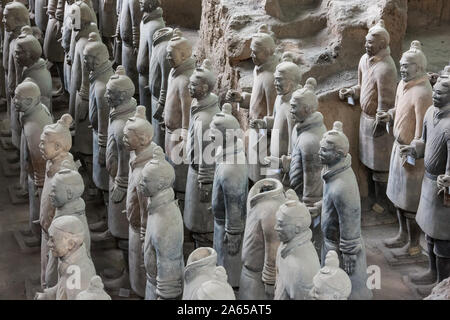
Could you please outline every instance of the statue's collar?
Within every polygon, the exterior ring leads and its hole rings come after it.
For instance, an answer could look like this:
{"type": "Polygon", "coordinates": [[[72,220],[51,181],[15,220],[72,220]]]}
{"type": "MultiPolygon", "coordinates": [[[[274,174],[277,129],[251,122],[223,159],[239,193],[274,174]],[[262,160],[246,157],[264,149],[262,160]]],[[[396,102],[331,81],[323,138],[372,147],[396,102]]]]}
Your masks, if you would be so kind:
{"type": "Polygon", "coordinates": [[[201,100],[194,99],[192,102],[191,113],[192,114],[194,114],[200,111],[216,105],[217,105],[218,101],[218,97],[215,94],[211,93],[208,96],[201,100]]]}
{"type": "Polygon", "coordinates": [[[83,214],[85,211],[85,204],[84,200],[80,197],[73,200],[63,205],[62,207],[56,208],[55,215],[56,216],[72,215],[77,214],[83,214]]]}
{"type": "Polygon", "coordinates": [[[323,169],[322,170],[322,178],[326,181],[327,181],[331,178],[343,172],[351,167],[351,156],[352,155],[348,154],[347,155],[344,159],[341,159],[338,163],[331,167],[324,165],[323,169]]]}
{"type": "Polygon", "coordinates": [[[252,191],[248,195],[249,202],[250,208],[254,207],[255,205],[263,199],[269,199],[283,196],[284,198],[283,191],[283,186],[281,182],[277,179],[267,178],[268,179],[261,180],[255,183],[255,184],[250,191],[252,191]],[[274,189],[267,191],[261,192],[261,189],[266,185],[270,185],[274,187],[274,189]]]}
{"type": "Polygon", "coordinates": [[[54,159],[48,161],[49,166],[47,171],[47,175],[48,177],[52,177],[60,170],[63,165],[63,163],[66,163],[67,168],[72,167],[73,170],[77,170],[76,166],[73,159],[73,155],[68,152],[64,152],[58,156],[54,159]]]}
{"type": "MultiPolygon", "coordinates": [[[[224,148],[220,145],[217,149],[216,158],[216,162],[217,164],[224,163],[235,164],[238,159],[234,157],[227,157],[229,156],[237,154],[243,152],[244,148],[242,139],[237,139],[236,142],[224,148]]],[[[236,164],[241,164],[242,163],[238,163],[236,164]]]]}
{"type": "Polygon", "coordinates": [[[144,24],[150,21],[150,20],[154,20],[162,17],[163,13],[163,9],[160,7],[159,7],[154,10],[150,12],[144,12],[142,19],[142,20],[144,24]]]}
{"type": "Polygon", "coordinates": [[[280,247],[281,253],[280,251],[281,256],[283,259],[287,257],[295,248],[304,244],[310,241],[312,237],[312,231],[308,228],[307,230],[303,230],[300,234],[297,235],[287,243],[281,243],[280,247]]]}
{"type": "Polygon", "coordinates": [[[299,134],[310,129],[311,128],[316,127],[322,124],[323,124],[323,116],[319,111],[318,113],[317,111],[313,113],[302,122],[297,122],[295,126],[296,129],[298,134],[299,134]]]}
{"type": "Polygon", "coordinates": [[[435,123],[436,123],[441,119],[447,116],[448,115],[450,115],[450,103],[445,106],[441,108],[434,107],[434,111],[433,118],[435,123]]]}
{"type": "Polygon", "coordinates": [[[149,214],[152,214],[152,211],[163,205],[165,205],[174,201],[174,198],[175,194],[172,188],[168,188],[161,191],[156,195],[152,197],[149,198],[148,205],[148,210],[149,214]]]}
{"type": "Polygon", "coordinates": [[[119,117],[119,116],[133,112],[136,110],[137,103],[135,99],[131,97],[131,99],[120,105],[116,107],[111,109],[110,113],[110,117],[111,121],[112,121],[119,117]]]}
{"type": "Polygon", "coordinates": [[[423,74],[423,75],[416,78],[407,82],[401,80],[400,84],[401,83],[403,87],[403,92],[405,92],[411,88],[426,82],[429,82],[429,79],[427,74],[423,74]]]}
{"type": "Polygon", "coordinates": [[[79,265],[81,261],[85,259],[89,259],[87,254],[87,250],[85,245],[84,242],[81,246],[69,255],[64,257],[60,258],[60,266],[59,264],[60,275],[64,273],[70,265],[79,265]]]}
{"type": "Polygon", "coordinates": [[[187,70],[194,69],[195,67],[195,60],[191,57],[190,57],[187,59],[181,64],[177,67],[173,68],[173,77],[176,77],[183,73],[183,72],[187,70]]]}
{"type": "Polygon", "coordinates": [[[24,79],[25,78],[28,72],[35,70],[42,69],[46,69],[47,67],[47,60],[45,60],[41,58],[39,58],[35,63],[28,67],[24,67],[23,72],[22,71],[24,79]]]}
{"type": "Polygon", "coordinates": [[[274,72],[277,64],[279,61],[278,56],[274,55],[272,55],[266,62],[259,66],[255,66],[255,69],[257,74],[261,73],[265,71],[274,72]]]}
{"type": "Polygon", "coordinates": [[[382,49],[375,55],[371,57],[369,57],[368,61],[371,63],[376,63],[382,60],[386,57],[390,55],[391,51],[389,45],[387,48],[383,49],[382,49]]]}
{"type": "Polygon", "coordinates": [[[151,142],[147,147],[137,154],[133,151],[130,156],[134,157],[132,158],[134,159],[130,160],[130,165],[132,169],[134,169],[138,166],[147,162],[151,159],[153,158],[153,153],[154,147],[157,145],[153,142],[151,142]]]}
{"type": "Polygon", "coordinates": [[[196,276],[201,275],[213,274],[216,267],[217,259],[217,254],[214,249],[205,247],[201,250],[208,250],[210,254],[207,256],[195,261],[190,261],[193,257],[192,253],[188,259],[185,269],[184,276],[186,282],[192,281],[196,276]]]}

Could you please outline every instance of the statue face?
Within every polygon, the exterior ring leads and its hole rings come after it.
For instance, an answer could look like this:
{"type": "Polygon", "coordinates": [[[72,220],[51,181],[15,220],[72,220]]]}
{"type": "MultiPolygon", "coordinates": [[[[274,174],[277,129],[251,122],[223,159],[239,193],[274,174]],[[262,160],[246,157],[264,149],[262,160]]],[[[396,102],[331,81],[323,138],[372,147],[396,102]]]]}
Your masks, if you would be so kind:
{"type": "Polygon", "coordinates": [[[257,66],[259,66],[267,62],[270,57],[270,56],[268,52],[265,48],[260,45],[256,45],[253,40],[250,46],[251,52],[250,56],[252,59],[253,63],[257,66]]]}
{"type": "Polygon", "coordinates": [[[12,16],[7,8],[4,9],[4,10],[2,22],[4,23],[6,31],[9,32],[13,31],[17,26],[16,25],[14,17],[12,16]]]}
{"type": "Polygon", "coordinates": [[[32,108],[34,104],[33,102],[34,102],[32,98],[28,97],[22,97],[24,96],[20,93],[16,93],[14,96],[13,101],[14,99],[14,106],[17,112],[25,112],[32,108]]]}
{"type": "Polygon", "coordinates": [[[120,91],[113,89],[112,89],[108,86],[107,86],[105,94],[105,97],[110,107],[113,108],[119,105],[123,102],[122,95],[120,91]]]}
{"type": "Polygon", "coordinates": [[[52,252],[55,257],[65,257],[72,249],[75,245],[75,242],[70,237],[65,235],[62,231],[53,228],[49,228],[49,239],[47,243],[49,248],[52,252]]]}
{"type": "Polygon", "coordinates": [[[188,87],[190,95],[193,98],[200,99],[204,97],[208,94],[208,85],[200,78],[198,78],[195,74],[190,77],[190,81],[188,87]]]}
{"type": "Polygon", "coordinates": [[[306,119],[310,114],[310,113],[307,106],[303,105],[300,100],[293,97],[290,102],[291,108],[291,115],[294,122],[302,122],[306,120],[306,119]]]}
{"type": "Polygon", "coordinates": [[[39,148],[42,155],[45,160],[51,160],[53,159],[61,153],[61,146],[55,141],[48,136],[43,133],[42,132],[40,139],[39,148]]]}
{"type": "Polygon", "coordinates": [[[156,9],[155,2],[154,0],[139,0],[139,3],[141,12],[150,12],[156,9]]]}
{"type": "Polygon", "coordinates": [[[450,82],[448,79],[442,80],[440,77],[437,82],[433,88],[433,93],[432,97],[433,101],[433,105],[438,108],[442,108],[450,103],[450,95],[449,88],[450,82]]]}
{"type": "Polygon", "coordinates": [[[277,93],[277,95],[285,95],[290,93],[294,90],[295,86],[294,82],[290,79],[284,74],[277,71],[276,70],[274,75],[275,79],[274,82],[277,93]]]}
{"type": "Polygon", "coordinates": [[[15,53],[15,58],[17,61],[19,65],[25,66],[29,66],[32,62],[30,58],[30,52],[25,51],[20,45],[16,45],[15,48],[14,55],[15,53]]]}
{"type": "Polygon", "coordinates": [[[318,286],[314,285],[312,289],[310,290],[309,294],[311,299],[314,300],[334,300],[334,298],[330,296],[322,286],[318,286]]]}
{"type": "Polygon", "coordinates": [[[166,58],[173,69],[174,68],[175,68],[182,64],[185,60],[185,58],[182,50],[178,47],[173,47],[169,45],[167,47],[167,53],[166,58]]]}
{"type": "Polygon", "coordinates": [[[408,61],[408,59],[401,59],[400,64],[400,71],[401,79],[405,82],[411,81],[411,80],[415,79],[418,75],[418,67],[416,63],[411,63],[413,62],[408,61]]]}
{"type": "Polygon", "coordinates": [[[285,243],[288,242],[293,239],[296,235],[296,228],[295,224],[291,223],[290,224],[289,218],[285,216],[282,212],[278,211],[277,210],[276,217],[276,221],[275,230],[277,233],[281,242],[285,243]]]}
{"type": "Polygon", "coordinates": [[[49,199],[52,205],[52,206],[56,208],[61,207],[70,200],[71,200],[70,194],[65,186],[58,185],[57,181],[53,181],[51,188],[51,191],[49,195],[49,199]]]}
{"type": "Polygon", "coordinates": [[[365,46],[366,52],[370,57],[374,56],[380,52],[385,46],[384,40],[379,37],[368,34],[366,38],[365,46]]]}
{"type": "Polygon", "coordinates": [[[327,142],[326,139],[322,139],[320,143],[319,156],[320,160],[322,164],[331,166],[332,165],[336,163],[340,160],[339,154],[336,150],[335,146],[334,145],[327,142]]]}
{"type": "Polygon", "coordinates": [[[126,149],[130,151],[133,151],[137,149],[141,145],[139,137],[134,130],[130,130],[128,126],[125,126],[124,131],[123,141],[126,149]]]}
{"type": "Polygon", "coordinates": [[[88,71],[93,71],[95,68],[96,57],[91,55],[83,55],[83,57],[84,63],[88,71]]]}

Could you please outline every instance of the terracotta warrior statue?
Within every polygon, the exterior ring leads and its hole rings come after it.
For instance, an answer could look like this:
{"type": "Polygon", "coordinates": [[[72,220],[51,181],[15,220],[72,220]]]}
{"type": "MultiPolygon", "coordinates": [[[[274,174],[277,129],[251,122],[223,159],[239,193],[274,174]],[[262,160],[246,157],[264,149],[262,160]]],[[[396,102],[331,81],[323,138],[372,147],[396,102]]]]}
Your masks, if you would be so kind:
{"type": "Polygon", "coordinates": [[[161,7],[161,0],[139,0],[140,9],[142,14],[142,20],[140,23],[140,32],[139,47],[137,57],[137,70],[139,74],[139,103],[145,106],[147,111],[147,119],[152,123],[152,116],[151,94],[149,90],[149,76],[150,78],[149,67],[150,59],[152,55],[153,43],[153,34],[159,29],[165,27],[165,23],[162,17],[163,11],[161,7]]]}
{"type": "Polygon", "coordinates": [[[190,121],[187,140],[186,155],[189,162],[189,166],[186,185],[186,190],[184,212],[184,221],[187,228],[191,233],[196,248],[201,247],[212,246],[213,242],[214,223],[211,211],[211,199],[215,165],[214,155],[208,154],[209,146],[212,142],[205,139],[205,133],[209,130],[209,126],[214,116],[220,112],[218,101],[218,97],[212,92],[217,78],[211,70],[210,61],[206,59],[201,66],[195,70],[190,79],[189,86],[189,92],[192,98],[190,121]]]}
{"type": "Polygon", "coordinates": [[[116,9],[117,5],[117,2],[122,0],[99,0],[99,8],[98,13],[99,19],[99,29],[102,39],[102,41],[107,47],[110,59],[111,61],[113,58],[113,43],[118,21],[118,17],[116,9]]]}
{"type": "Polygon", "coordinates": [[[104,286],[102,280],[100,276],[95,275],[91,279],[88,287],[86,290],[82,291],[76,296],[76,300],[111,300],[111,298],[104,290],[104,286]]]}
{"type": "Polygon", "coordinates": [[[275,230],[278,234],[281,243],[278,249],[276,262],[277,274],[274,300],[305,300],[309,298],[309,293],[313,286],[313,278],[320,269],[320,261],[316,249],[311,241],[312,233],[310,229],[311,221],[311,216],[306,206],[299,201],[293,190],[290,190],[290,198],[287,202],[280,206],[276,214],[276,221],[275,230]]]}
{"type": "Polygon", "coordinates": [[[114,280],[114,284],[110,283],[112,287],[121,287],[123,283],[129,283],[128,264],[128,236],[129,224],[126,215],[122,213],[126,210],[126,197],[128,185],[128,178],[130,153],[126,150],[123,139],[124,135],[123,133],[126,122],[130,118],[135,114],[137,102],[133,97],[135,90],[134,84],[129,77],[125,75],[125,71],[122,66],[118,66],[115,74],[111,76],[106,86],[106,90],[105,97],[110,111],[109,116],[108,136],[106,154],[106,165],[109,175],[109,186],[108,223],[108,230],[105,234],[105,237],[109,237],[109,233],[118,240],[118,246],[122,251],[125,264],[125,268],[120,278],[114,280]]]}
{"type": "Polygon", "coordinates": [[[147,199],[139,186],[142,178],[142,171],[146,163],[153,158],[153,152],[156,145],[152,142],[153,134],[153,129],[150,123],[146,119],[146,111],[144,106],[137,106],[135,115],[126,122],[123,133],[123,140],[125,148],[130,152],[130,159],[129,164],[130,168],[126,202],[126,211],[129,224],[129,267],[131,287],[135,293],[141,297],[145,297],[145,290],[146,282],[142,248],[145,238],[147,223],[147,199]]]}
{"type": "Polygon", "coordinates": [[[165,147],[165,133],[163,113],[166,101],[169,75],[171,70],[171,66],[166,58],[167,53],[166,52],[169,41],[173,35],[173,29],[168,27],[157,30],[153,35],[152,52],[150,59],[149,74],[149,88],[151,96],[151,108],[152,114],[150,118],[154,129],[154,136],[153,141],[164,149],[165,147]]]}
{"type": "Polygon", "coordinates": [[[148,218],[147,222],[143,252],[147,279],[145,299],[149,300],[164,299],[180,299],[182,294],[184,260],[183,256],[183,249],[184,231],[182,215],[175,199],[172,187],[175,179],[175,172],[172,166],[165,159],[165,155],[161,147],[156,146],[153,151],[153,158],[147,163],[142,171],[142,177],[140,185],[144,196],[149,198],[147,209],[148,218]]]}
{"type": "Polygon", "coordinates": [[[225,269],[221,266],[217,266],[217,254],[214,249],[207,247],[200,247],[193,251],[189,256],[184,269],[184,287],[182,300],[235,300],[233,289],[227,282],[227,274],[225,269]]]}
{"type": "Polygon", "coordinates": [[[14,99],[14,105],[20,115],[20,122],[22,129],[22,136],[23,142],[21,145],[21,153],[26,162],[26,168],[28,184],[29,206],[29,226],[36,241],[35,245],[40,245],[40,240],[41,232],[40,227],[33,222],[39,219],[39,212],[40,200],[45,178],[46,162],[43,158],[39,149],[40,137],[45,126],[53,123],[53,119],[47,108],[40,102],[40,91],[38,85],[30,79],[26,79],[16,87],[14,99]]]}
{"type": "Polygon", "coordinates": [[[52,286],[56,284],[57,278],[45,278],[47,267],[47,263],[57,268],[57,262],[49,253],[49,249],[47,245],[49,228],[55,214],[55,208],[52,204],[49,198],[51,190],[52,182],[56,173],[64,168],[74,170],[78,170],[78,165],[74,162],[72,154],[68,153],[72,145],[72,137],[70,133],[69,128],[72,122],[72,117],[68,114],[64,114],[56,123],[45,126],[40,137],[39,149],[43,157],[47,162],[46,166],[45,179],[41,195],[40,214],[40,223],[42,230],[41,259],[41,284],[43,288],[52,286]]]}
{"type": "Polygon", "coordinates": [[[242,268],[241,257],[243,236],[245,228],[247,195],[248,193],[248,168],[245,155],[242,137],[239,137],[240,129],[240,125],[238,121],[232,114],[232,106],[227,103],[222,106],[222,111],[214,116],[210,125],[210,134],[217,149],[216,156],[216,165],[212,193],[212,210],[214,217],[214,237],[213,246],[218,255],[218,264],[222,266],[226,269],[228,276],[228,281],[232,287],[238,287],[242,268]]]}
{"type": "Polygon", "coordinates": [[[267,178],[257,182],[249,191],[247,203],[247,218],[245,227],[242,251],[242,269],[240,282],[239,295],[239,300],[272,300],[274,296],[274,287],[276,279],[276,258],[277,252],[280,242],[275,230],[276,220],[276,213],[279,208],[286,200],[282,184],[278,179],[267,178]]]}
{"type": "Polygon", "coordinates": [[[122,54],[121,63],[124,67],[127,75],[131,78],[136,88],[139,88],[137,64],[137,58],[139,46],[140,32],[140,24],[142,17],[139,0],[121,0],[121,12],[119,18],[120,30],[121,46],[122,54]]]}
{"type": "Polygon", "coordinates": [[[39,87],[41,94],[41,101],[48,109],[52,114],[52,79],[49,71],[47,68],[47,62],[41,58],[42,54],[42,47],[38,40],[33,36],[31,26],[23,26],[21,35],[16,39],[15,54],[15,58],[19,66],[22,71],[18,79],[19,83],[23,81],[23,79],[28,78],[32,79],[39,87]]]}
{"type": "MultiPolygon", "coordinates": [[[[93,174],[92,178],[95,185],[102,193],[105,204],[107,206],[109,199],[109,175],[106,166],[106,152],[108,136],[109,106],[105,96],[107,83],[114,72],[112,68],[107,47],[101,40],[98,34],[94,32],[89,35],[89,40],[84,48],[83,55],[84,62],[89,74],[90,87],[89,92],[89,118],[92,129],[93,168],[92,172],[93,174]]],[[[100,217],[106,226],[106,215],[100,217]]]]}
{"type": "MultiPolygon", "coordinates": [[[[251,94],[247,93],[240,93],[236,91],[227,91],[226,100],[230,102],[238,102],[240,107],[249,109],[249,121],[258,119],[261,120],[266,116],[272,116],[277,95],[274,76],[275,69],[278,63],[278,58],[275,54],[276,45],[273,37],[267,25],[262,25],[252,37],[250,48],[252,61],[255,65],[253,73],[253,85],[251,94]]],[[[249,163],[249,178],[254,183],[262,178],[260,167],[262,162],[267,155],[268,141],[266,131],[262,136],[257,130],[251,129],[247,132],[248,138],[248,143],[247,156],[249,163]]]]}
{"type": "MultiPolygon", "coordinates": [[[[34,0],[34,11],[33,9],[35,23],[36,25],[42,33],[45,33],[48,21],[48,17],[45,9],[46,9],[48,4],[48,0],[34,0]]],[[[30,2],[30,8],[31,6],[31,0],[30,2]]]]}
{"type": "Polygon", "coordinates": [[[375,189],[375,203],[373,208],[380,206],[387,211],[391,205],[386,196],[386,189],[389,172],[389,157],[392,148],[393,138],[385,131],[385,124],[376,120],[376,112],[385,112],[394,107],[395,101],[395,90],[397,83],[397,71],[393,60],[390,54],[390,36],[384,25],[384,21],[380,20],[378,24],[369,29],[365,44],[366,52],[360,60],[358,70],[358,84],[351,88],[344,88],[339,91],[339,98],[348,100],[349,104],[354,105],[354,99],[359,99],[362,111],[360,119],[359,140],[359,157],[361,161],[369,170],[375,189]]]}
{"type": "Polygon", "coordinates": [[[352,288],[352,284],[349,277],[346,272],[339,267],[339,259],[337,253],[331,249],[326,256],[324,265],[314,277],[313,280],[313,287],[310,293],[310,298],[313,300],[347,300],[350,295],[352,288]]]}
{"type": "Polygon", "coordinates": [[[410,49],[404,53],[400,61],[400,72],[402,80],[398,84],[395,107],[387,112],[377,112],[377,118],[379,122],[389,123],[393,127],[392,132],[395,139],[391,157],[390,171],[387,189],[387,195],[396,208],[399,224],[399,231],[395,238],[385,240],[384,244],[389,248],[400,248],[392,251],[393,255],[398,258],[419,255],[421,251],[420,244],[420,229],[416,222],[415,217],[419,203],[424,172],[424,163],[422,159],[416,161],[411,154],[409,160],[407,153],[400,154],[401,145],[408,145],[415,139],[420,139],[422,134],[423,120],[426,112],[432,103],[432,88],[426,72],[427,60],[421,49],[420,41],[412,41],[410,49]]]}
{"type": "Polygon", "coordinates": [[[450,80],[449,75],[441,75],[434,87],[433,98],[433,104],[427,111],[425,115],[422,136],[421,140],[413,140],[410,146],[401,147],[401,154],[410,154],[417,159],[424,158],[425,174],[423,180],[420,201],[416,217],[416,221],[425,234],[428,249],[429,267],[427,271],[410,275],[410,280],[417,284],[430,284],[442,281],[450,276],[450,188],[450,80]]]}
{"type": "Polygon", "coordinates": [[[15,48],[18,36],[20,35],[22,27],[30,24],[28,9],[20,2],[13,1],[6,4],[3,14],[3,22],[5,26],[6,35],[4,40],[3,63],[5,71],[5,82],[7,94],[7,104],[10,117],[10,122],[12,143],[18,151],[20,147],[20,134],[21,130],[18,121],[18,115],[14,107],[11,107],[12,100],[14,96],[16,85],[20,83],[19,78],[22,72],[22,71],[19,67],[15,58],[15,48]]]}
{"type": "Polygon", "coordinates": [[[58,258],[59,262],[57,284],[44,290],[44,292],[36,293],[35,300],[75,300],[78,294],[88,288],[92,277],[96,275],[96,271],[93,263],[87,252],[85,245],[83,242],[85,234],[84,226],[79,219],[73,216],[62,216],[55,219],[52,223],[49,229],[49,235],[48,246],[52,251],[54,256],[58,258]]]}
{"type": "MultiPolygon", "coordinates": [[[[291,135],[294,124],[294,120],[291,114],[290,100],[294,91],[299,88],[302,74],[299,67],[293,61],[292,54],[287,52],[283,55],[282,62],[276,68],[274,75],[275,81],[275,85],[277,96],[274,106],[274,115],[266,116],[262,119],[256,119],[250,120],[250,127],[256,129],[270,129],[270,156],[280,159],[282,155],[289,155],[291,146],[291,135]]],[[[282,177],[278,170],[277,173],[273,174],[269,172],[264,173],[267,176],[271,176],[281,180],[285,185],[289,185],[289,181],[286,176],[282,177]]],[[[274,169],[279,169],[278,165],[274,169]]]]}
{"type": "Polygon", "coordinates": [[[350,278],[352,283],[352,291],[349,299],[372,299],[372,294],[366,285],[367,277],[367,269],[365,248],[361,233],[361,202],[356,177],[351,167],[351,157],[349,153],[349,142],[342,130],[342,123],[336,120],[332,130],[325,133],[320,143],[319,157],[323,165],[322,178],[324,182],[324,187],[321,222],[321,226],[324,237],[321,256],[322,265],[329,250],[333,250],[338,253],[342,262],[343,268],[350,278]]]}
{"type": "Polygon", "coordinates": [[[174,166],[176,174],[176,178],[174,186],[174,190],[182,208],[184,208],[183,203],[185,197],[186,183],[188,165],[184,163],[187,135],[190,119],[190,110],[192,99],[188,91],[189,80],[195,68],[195,61],[192,56],[192,45],[181,33],[177,28],[173,32],[173,36],[167,45],[167,54],[166,58],[172,68],[169,75],[166,99],[164,110],[165,142],[165,151],[169,160],[174,166]]]}

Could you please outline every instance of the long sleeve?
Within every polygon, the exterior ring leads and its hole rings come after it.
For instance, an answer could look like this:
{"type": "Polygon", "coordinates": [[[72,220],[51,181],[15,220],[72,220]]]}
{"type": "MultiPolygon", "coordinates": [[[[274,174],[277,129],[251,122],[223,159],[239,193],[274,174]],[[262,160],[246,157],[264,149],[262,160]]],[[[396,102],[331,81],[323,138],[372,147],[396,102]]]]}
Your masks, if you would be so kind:
{"type": "MultiPolygon", "coordinates": [[[[226,212],[225,219],[225,231],[230,234],[241,234],[244,232],[245,224],[246,212],[247,190],[247,178],[241,174],[233,176],[231,171],[222,178],[223,180],[222,187],[224,199],[225,211],[226,212]]],[[[236,165],[227,165],[229,166],[236,167],[236,165]]]]}
{"type": "Polygon", "coordinates": [[[139,1],[137,0],[129,0],[129,6],[132,25],[132,34],[133,48],[136,49],[139,47],[140,31],[140,24],[142,17],[142,13],[140,9],[139,1]]]}
{"type": "Polygon", "coordinates": [[[47,10],[47,16],[48,14],[49,18],[51,17],[55,17],[55,15],[58,3],[58,0],[50,0],[48,1],[47,10]]]}
{"type": "Polygon", "coordinates": [[[387,68],[383,68],[376,73],[377,78],[378,100],[378,106],[377,111],[386,111],[390,109],[395,106],[396,88],[396,74],[394,74],[392,70],[388,70],[387,68]]]}
{"type": "Polygon", "coordinates": [[[427,96],[421,95],[417,100],[416,98],[415,107],[415,116],[416,120],[415,131],[414,139],[419,139],[422,135],[423,124],[426,112],[432,103],[431,93],[429,96],[427,96]]]}
{"type": "Polygon", "coordinates": [[[98,117],[98,142],[99,146],[106,148],[107,144],[108,134],[109,108],[109,106],[105,97],[104,96],[105,91],[106,91],[104,86],[101,87],[96,94],[96,101],[98,117]]]}
{"type": "Polygon", "coordinates": [[[262,273],[262,280],[264,284],[270,285],[274,285],[276,280],[276,256],[279,245],[279,239],[276,233],[275,228],[276,218],[274,214],[270,215],[266,215],[261,221],[261,227],[263,232],[265,253],[264,258],[264,263],[262,273]]]}
{"type": "Polygon", "coordinates": [[[206,184],[212,183],[214,179],[215,169],[215,164],[213,151],[211,147],[214,147],[212,140],[205,138],[205,134],[209,129],[209,125],[210,121],[205,121],[210,119],[204,119],[199,127],[194,125],[194,130],[196,131],[201,128],[201,132],[195,132],[195,138],[198,139],[197,146],[199,147],[197,150],[202,152],[201,159],[199,164],[198,177],[198,182],[206,184]]]}
{"type": "Polygon", "coordinates": [[[116,132],[115,136],[114,136],[117,147],[117,161],[118,159],[117,168],[117,173],[115,178],[115,182],[118,186],[126,189],[128,186],[129,164],[129,159],[130,155],[128,150],[126,150],[123,141],[123,132],[116,132]]]}
{"type": "Polygon", "coordinates": [[[277,95],[275,87],[273,83],[274,82],[267,84],[265,87],[265,91],[267,110],[267,115],[270,116],[274,114],[274,106],[277,95]]]}
{"type": "Polygon", "coordinates": [[[445,137],[447,141],[447,159],[446,170],[445,174],[448,175],[450,175],[450,129],[447,129],[445,136],[445,137]]]}
{"type": "Polygon", "coordinates": [[[190,118],[190,109],[192,101],[187,85],[181,87],[179,91],[181,108],[182,120],[182,124],[181,128],[187,130],[188,130],[189,126],[190,118]]]}
{"type": "Polygon", "coordinates": [[[359,99],[361,90],[362,76],[362,63],[363,59],[362,57],[359,63],[358,70],[358,84],[352,87],[352,88],[354,92],[354,97],[355,99],[359,99]]]}
{"type": "Polygon", "coordinates": [[[165,57],[165,54],[161,59],[160,65],[161,71],[161,86],[159,98],[159,104],[163,106],[165,105],[167,90],[168,84],[168,80],[171,69],[171,67],[168,61],[165,57]]]}

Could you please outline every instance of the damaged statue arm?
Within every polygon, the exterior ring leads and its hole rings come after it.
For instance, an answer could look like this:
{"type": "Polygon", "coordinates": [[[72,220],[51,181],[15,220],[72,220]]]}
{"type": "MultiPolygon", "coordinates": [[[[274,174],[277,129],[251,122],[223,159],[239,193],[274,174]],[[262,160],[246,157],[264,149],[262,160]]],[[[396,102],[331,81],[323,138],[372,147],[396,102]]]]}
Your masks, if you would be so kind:
{"type": "Polygon", "coordinates": [[[275,283],[276,279],[276,256],[279,245],[279,240],[275,230],[275,225],[276,219],[274,214],[270,216],[266,217],[261,220],[261,225],[263,233],[265,253],[264,258],[264,263],[262,273],[262,281],[266,288],[266,292],[270,295],[272,290],[273,295],[273,287],[275,283]]]}

